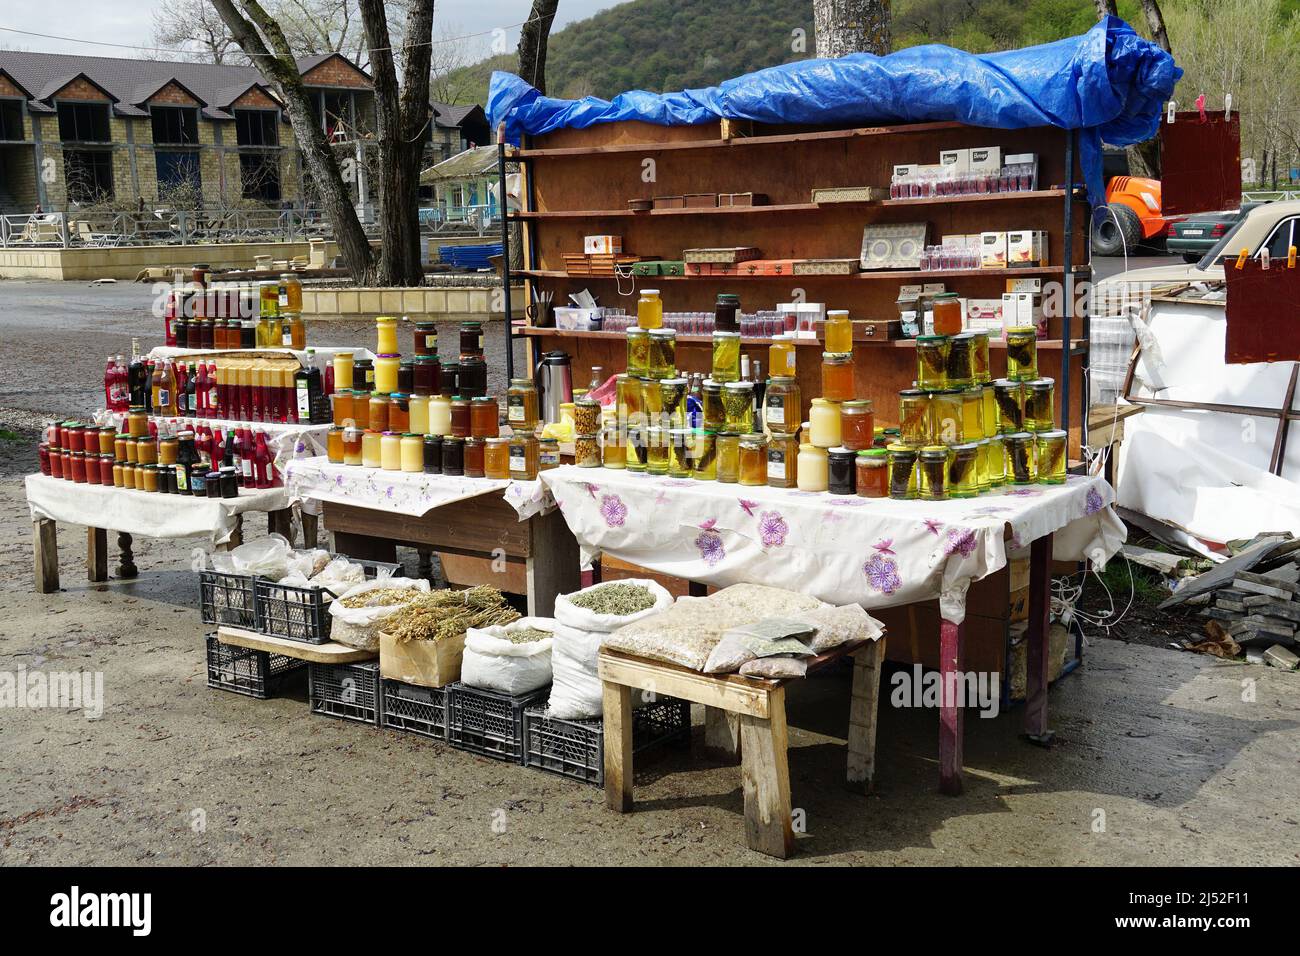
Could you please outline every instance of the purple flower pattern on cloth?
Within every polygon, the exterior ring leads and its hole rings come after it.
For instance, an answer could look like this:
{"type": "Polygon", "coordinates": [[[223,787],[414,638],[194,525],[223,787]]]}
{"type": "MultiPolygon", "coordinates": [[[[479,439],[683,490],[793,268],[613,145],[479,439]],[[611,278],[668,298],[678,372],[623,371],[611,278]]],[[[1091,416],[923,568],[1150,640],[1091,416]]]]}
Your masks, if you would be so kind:
{"type": "Polygon", "coordinates": [[[703,529],[695,539],[694,544],[699,551],[702,560],[711,567],[722,561],[725,556],[725,551],[720,533],[711,527],[703,529]]]}
{"type": "Polygon", "coordinates": [[[924,519],[924,524],[927,532],[936,536],[939,536],[943,523],[935,519],[924,519]]]}
{"type": "Polygon", "coordinates": [[[947,539],[944,546],[944,555],[949,556],[956,553],[963,557],[968,557],[975,551],[977,540],[975,533],[972,529],[958,527],[949,529],[947,533],[947,539]]]}
{"type": "Polygon", "coordinates": [[[1092,515],[1100,511],[1104,505],[1102,497],[1095,487],[1087,491],[1085,506],[1085,514],[1092,515]]]}
{"type": "Polygon", "coordinates": [[[1006,492],[1006,495],[1020,497],[1036,497],[1042,495],[1042,491],[1030,488],[1015,488],[1006,492]]]}
{"type": "Polygon", "coordinates": [[[622,527],[628,514],[628,509],[617,494],[606,494],[601,496],[600,514],[608,527],[622,527]]]}
{"type": "Polygon", "coordinates": [[[872,547],[877,551],[863,566],[863,572],[867,579],[868,586],[887,595],[892,594],[902,586],[897,563],[893,556],[895,553],[892,549],[892,539],[883,539],[872,547]]]}
{"type": "Polygon", "coordinates": [[[765,511],[760,514],[759,530],[761,543],[766,548],[779,547],[784,545],[789,529],[788,524],[780,513],[775,511],[765,511]]]}

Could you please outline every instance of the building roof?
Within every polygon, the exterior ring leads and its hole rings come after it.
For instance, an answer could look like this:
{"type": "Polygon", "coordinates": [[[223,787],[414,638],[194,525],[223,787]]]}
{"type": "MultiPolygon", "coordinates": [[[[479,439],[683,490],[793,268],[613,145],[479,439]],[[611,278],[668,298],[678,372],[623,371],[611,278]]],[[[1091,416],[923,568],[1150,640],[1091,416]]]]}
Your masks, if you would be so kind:
{"type": "Polygon", "coordinates": [[[487,173],[496,171],[498,160],[496,146],[481,146],[465,150],[423,171],[420,176],[420,182],[424,185],[437,181],[477,177],[487,173]]]}
{"type": "Polygon", "coordinates": [[[482,113],[482,107],[477,104],[461,105],[452,105],[431,100],[431,105],[435,113],[435,122],[437,126],[447,128],[459,128],[467,116],[476,110],[482,113]]]}
{"type": "MultiPolygon", "coordinates": [[[[227,120],[234,118],[228,109],[230,103],[253,85],[260,84],[270,91],[275,85],[253,67],[246,66],[13,51],[0,51],[0,69],[32,96],[28,107],[34,112],[53,112],[52,96],[78,76],[82,76],[107,94],[116,116],[149,116],[147,106],[140,96],[149,96],[173,80],[201,103],[202,114],[206,119],[227,120]]],[[[321,54],[297,59],[299,70],[304,73],[337,54],[321,54]]]]}

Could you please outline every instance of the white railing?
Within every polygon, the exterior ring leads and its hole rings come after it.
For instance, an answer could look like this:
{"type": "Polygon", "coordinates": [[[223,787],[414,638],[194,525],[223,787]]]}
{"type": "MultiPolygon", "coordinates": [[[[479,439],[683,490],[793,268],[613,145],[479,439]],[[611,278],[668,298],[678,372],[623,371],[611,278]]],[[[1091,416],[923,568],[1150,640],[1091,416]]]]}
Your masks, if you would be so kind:
{"type": "Polygon", "coordinates": [[[204,212],[189,210],[154,210],[142,212],[88,212],[8,215],[0,216],[0,248],[43,247],[47,248],[110,247],[125,245],[165,245],[211,243],[302,241],[312,238],[328,238],[333,235],[329,223],[318,210],[235,209],[204,212]]]}

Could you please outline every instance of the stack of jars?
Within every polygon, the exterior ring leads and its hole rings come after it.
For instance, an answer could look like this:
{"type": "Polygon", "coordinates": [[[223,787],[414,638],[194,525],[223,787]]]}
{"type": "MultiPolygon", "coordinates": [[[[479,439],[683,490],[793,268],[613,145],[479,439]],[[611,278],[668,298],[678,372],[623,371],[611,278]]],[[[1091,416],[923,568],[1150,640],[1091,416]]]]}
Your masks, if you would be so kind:
{"type": "MultiPolygon", "coordinates": [[[[300,279],[292,273],[281,274],[280,280],[268,280],[261,283],[258,289],[258,320],[256,328],[256,345],[260,348],[290,348],[300,351],[306,349],[306,331],[302,316],[302,287],[300,279]]],[[[215,345],[215,329],[212,334],[215,345]]]]}
{"type": "Polygon", "coordinates": [[[1008,376],[994,382],[994,402],[1005,451],[1006,477],[1013,484],[1047,483],[1058,484],[1065,481],[1068,435],[1056,426],[1053,379],[1038,376],[1036,345],[1037,333],[1033,326],[1008,328],[1006,335],[1008,376]]]}

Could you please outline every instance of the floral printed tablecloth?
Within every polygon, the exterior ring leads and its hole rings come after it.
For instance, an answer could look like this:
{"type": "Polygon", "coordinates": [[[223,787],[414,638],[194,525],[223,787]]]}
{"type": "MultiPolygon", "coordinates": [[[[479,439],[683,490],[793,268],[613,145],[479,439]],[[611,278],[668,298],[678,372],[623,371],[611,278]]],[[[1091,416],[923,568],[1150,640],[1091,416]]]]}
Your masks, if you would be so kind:
{"type": "Polygon", "coordinates": [[[1065,484],[1018,487],[969,499],[936,502],[871,499],[565,466],[541,473],[540,483],[550,491],[583,550],[584,561],[600,552],[663,573],[721,587],[744,582],[767,584],[807,593],[834,604],[861,603],[865,608],[896,606],[939,597],[944,616],[955,623],[963,621],[968,584],[1002,569],[1011,554],[1026,551],[1033,540],[1054,532],[1053,557],[1059,560],[1089,559],[1100,568],[1119,549],[1127,532],[1113,509],[1114,490],[1101,478],[1071,477],[1065,484]]]}
{"type": "Polygon", "coordinates": [[[325,456],[289,461],[284,472],[285,487],[292,501],[327,501],[396,512],[419,517],[434,508],[479,495],[503,491],[510,485],[507,480],[462,477],[384,470],[370,467],[333,464],[325,456]]]}

